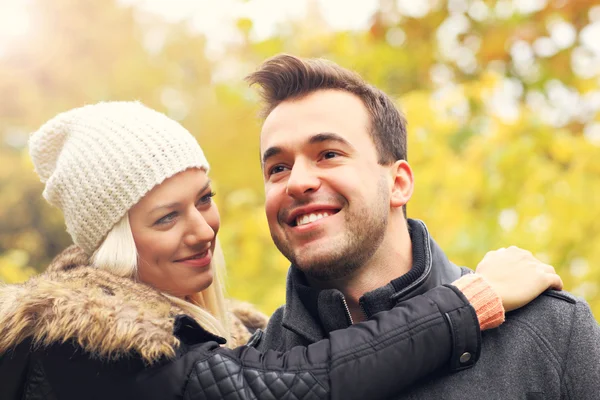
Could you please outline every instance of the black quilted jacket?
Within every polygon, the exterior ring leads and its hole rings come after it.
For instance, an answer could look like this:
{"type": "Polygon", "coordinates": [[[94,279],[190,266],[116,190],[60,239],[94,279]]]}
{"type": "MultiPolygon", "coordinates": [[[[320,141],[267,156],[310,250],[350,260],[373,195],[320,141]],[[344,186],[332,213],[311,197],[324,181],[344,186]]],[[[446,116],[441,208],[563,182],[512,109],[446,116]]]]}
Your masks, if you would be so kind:
{"type": "MultiPolygon", "coordinates": [[[[452,286],[441,286],[423,295],[415,297],[391,310],[376,315],[369,321],[330,333],[328,338],[306,347],[296,347],[284,353],[269,351],[262,353],[252,347],[244,346],[232,350],[221,346],[224,340],[207,332],[192,319],[181,314],[174,316],[175,309],[159,294],[148,287],[89,267],[71,265],[62,271],[45,273],[21,285],[0,286],[0,399],[36,400],[41,399],[287,399],[384,399],[407,388],[410,384],[449,363],[453,352],[464,343],[478,342],[479,332],[475,313],[462,294],[452,286]]],[[[476,360],[479,354],[476,348],[471,359],[476,360]]]]}

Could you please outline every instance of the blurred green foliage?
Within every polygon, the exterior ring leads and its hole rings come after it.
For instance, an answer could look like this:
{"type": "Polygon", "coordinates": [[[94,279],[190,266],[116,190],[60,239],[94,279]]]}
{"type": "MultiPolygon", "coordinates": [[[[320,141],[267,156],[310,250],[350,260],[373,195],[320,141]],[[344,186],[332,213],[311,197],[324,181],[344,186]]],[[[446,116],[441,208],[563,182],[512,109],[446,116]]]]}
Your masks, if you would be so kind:
{"type": "Polygon", "coordinates": [[[584,39],[600,29],[600,8],[591,1],[422,1],[418,7],[401,6],[407,1],[380,0],[380,9],[372,17],[367,31],[332,32],[312,7],[305,19],[288,22],[272,39],[252,41],[252,20],[242,19],[236,25],[243,40],[210,59],[205,55],[206,40],[183,24],[169,24],[160,18],[107,0],[36,0],[28,7],[33,28],[25,40],[3,49],[0,58],[0,280],[18,283],[42,268],[70,242],[59,212],[46,204],[41,195],[43,188],[34,172],[26,150],[28,134],[59,112],[96,101],[138,99],[178,120],[194,134],[209,157],[222,219],[221,239],[228,263],[230,295],[255,303],[269,313],[284,301],[284,282],[288,264],[272,244],[263,211],[263,191],[258,155],[259,118],[256,93],[241,80],[266,58],[280,52],[331,59],[362,74],[366,79],[395,97],[409,120],[409,160],[416,174],[416,190],[408,208],[409,216],[423,219],[440,245],[456,263],[475,267],[486,251],[514,244],[527,249],[559,270],[567,289],[586,298],[600,320],[600,55],[584,39]]]}

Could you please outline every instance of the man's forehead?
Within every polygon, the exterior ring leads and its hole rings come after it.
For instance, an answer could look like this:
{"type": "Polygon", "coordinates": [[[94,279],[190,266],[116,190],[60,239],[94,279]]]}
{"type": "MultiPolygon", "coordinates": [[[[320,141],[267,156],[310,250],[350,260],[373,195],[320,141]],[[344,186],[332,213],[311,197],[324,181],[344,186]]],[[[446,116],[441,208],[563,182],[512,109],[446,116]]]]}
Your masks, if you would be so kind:
{"type": "Polygon", "coordinates": [[[362,100],[356,95],[346,91],[329,89],[327,90],[320,90],[301,97],[286,100],[277,105],[269,114],[266,118],[263,127],[278,122],[282,119],[298,116],[325,115],[347,114],[347,111],[351,110],[360,116],[364,116],[368,114],[367,110],[362,100]]]}
{"type": "Polygon", "coordinates": [[[369,115],[360,98],[352,94],[335,90],[324,90],[310,94],[300,99],[289,100],[281,103],[268,115],[263,124],[260,137],[261,151],[280,142],[293,142],[297,141],[308,142],[314,135],[326,132],[333,132],[342,136],[357,129],[363,130],[369,128],[369,115]]]}

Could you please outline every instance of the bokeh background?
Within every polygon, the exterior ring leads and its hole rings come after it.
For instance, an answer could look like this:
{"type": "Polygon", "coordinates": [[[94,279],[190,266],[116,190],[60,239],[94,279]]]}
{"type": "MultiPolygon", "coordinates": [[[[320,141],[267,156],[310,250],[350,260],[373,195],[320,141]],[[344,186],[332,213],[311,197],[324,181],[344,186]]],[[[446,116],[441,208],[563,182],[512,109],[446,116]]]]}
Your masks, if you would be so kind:
{"type": "Polygon", "coordinates": [[[260,129],[257,94],[242,79],[266,58],[282,52],[308,57],[323,57],[355,70],[394,98],[409,120],[409,160],[416,174],[416,192],[408,207],[409,216],[425,220],[434,237],[455,263],[474,267],[488,250],[513,244],[526,248],[559,270],[569,291],[586,298],[600,321],[600,2],[585,0],[363,0],[359,1],[329,0],[189,0],[0,0],[0,280],[16,283],[43,269],[47,262],[70,243],[59,212],[46,204],[27,152],[27,136],[59,111],[103,100],[139,100],[183,123],[197,138],[210,159],[222,220],[221,238],[229,268],[229,293],[271,312],[284,301],[284,282],[288,264],[272,245],[263,211],[264,197],[259,162],[258,139],[260,129]]]}

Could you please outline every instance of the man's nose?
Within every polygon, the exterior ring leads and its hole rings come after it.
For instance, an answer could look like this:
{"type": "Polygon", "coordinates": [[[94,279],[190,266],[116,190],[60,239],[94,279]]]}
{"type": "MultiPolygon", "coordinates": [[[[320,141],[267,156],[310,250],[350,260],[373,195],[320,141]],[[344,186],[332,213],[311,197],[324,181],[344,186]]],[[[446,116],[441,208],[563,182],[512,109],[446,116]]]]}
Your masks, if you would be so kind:
{"type": "Polygon", "coordinates": [[[286,188],[286,192],[289,196],[298,197],[317,190],[320,186],[320,179],[315,173],[314,168],[306,162],[296,162],[291,169],[286,188]]]}
{"type": "Polygon", "coordinates": [[[191,214],[188,224],[187,231],[184,240],[185,244],[189,246],[196,246],[200,244],[208,243],[214,239],[215,235],[213,228],[209,225],[200,211],[195,209],[191,214]]]}

